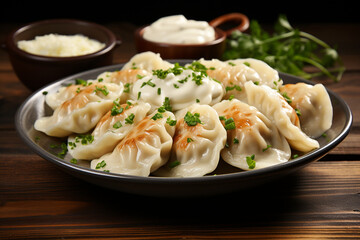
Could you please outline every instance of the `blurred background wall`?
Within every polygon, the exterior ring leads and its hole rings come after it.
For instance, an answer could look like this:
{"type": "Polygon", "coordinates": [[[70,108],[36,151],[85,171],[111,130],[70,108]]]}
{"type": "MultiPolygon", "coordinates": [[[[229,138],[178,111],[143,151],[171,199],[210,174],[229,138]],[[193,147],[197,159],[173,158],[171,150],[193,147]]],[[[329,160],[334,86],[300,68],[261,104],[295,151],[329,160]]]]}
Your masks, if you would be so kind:
{"type": "Polygon", "coordinates": [[[188,19],[203,20],[209,21],[218,16],[226,13],[235,12],[240,12],[245,14],[251,19],[255,19],[262,23],[273,23],[279,14],[286,14],[291,23],[324,22],[359,22],[360,18],[359,8],[356,6],[357,1],[342,0],[334,1],[297,1],[291,0],[287,1],[265,0],[239,0],[235,1],[229,0],[208,1],[184,0],[152,1],[143,0],[111,1],[98,0],[86,1],[71,1],[67,0],[45,1],[31,1],[3,0],[1,6],[0,22],[5,22],[24,23],[51,18],[76,18],[103,23],[114,21],[128,21],[138,25],[148,24],[163,16],[178,14],[184,14],[188,19]]]}

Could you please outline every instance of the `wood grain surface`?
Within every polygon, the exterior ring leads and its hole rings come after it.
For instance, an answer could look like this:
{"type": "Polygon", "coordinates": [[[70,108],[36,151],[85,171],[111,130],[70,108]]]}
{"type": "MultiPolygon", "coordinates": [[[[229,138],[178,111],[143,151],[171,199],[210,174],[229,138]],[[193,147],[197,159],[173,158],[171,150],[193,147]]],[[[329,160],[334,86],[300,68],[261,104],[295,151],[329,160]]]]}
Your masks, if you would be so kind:
{"type": "MultiPolygon", "coordinates": [[[[294,173],[275,182],[250,190],[206,198],[154,198],[131,195],[98,187],[68,175],[34,153],[22,142],[14,128],[14,116],[18,107],[31,93],[19,81],[13,71],[6,52],[0,49],[0,225],[0,239],[191,239],[360,239],[360,46],[358,42],[360,38],[360,24],[338,24],[314,23],[298,26],[303,30],[315,35],[332,45],[336,45],[347,69],[340,83],[336,83],[322,79],[318,80],[345,100],[351,108],[354,118],[352,129],[347,138],[324,158],[294,173]]],[[[133,32],[137,26],[124,22],[114,22],[107,25],[124,43],[116,50],[115,63],[125,62],[136,53],[133,43],[133,32]]],[[[9,31],[17,25],[0,24],[0,43],[9,31]]]]}

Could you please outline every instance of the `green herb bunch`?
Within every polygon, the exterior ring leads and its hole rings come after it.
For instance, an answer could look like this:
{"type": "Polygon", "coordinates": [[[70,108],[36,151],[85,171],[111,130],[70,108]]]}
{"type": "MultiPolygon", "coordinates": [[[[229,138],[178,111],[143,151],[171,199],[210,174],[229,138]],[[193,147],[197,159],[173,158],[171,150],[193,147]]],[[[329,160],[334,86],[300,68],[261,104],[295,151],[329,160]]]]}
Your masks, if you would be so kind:
{"type": "Polygon", "coordinates": [[[227,46],[222,59],[227,60],[239,58],[253,58],[261,60],[265,62],[278,71],[295,75],[307,79],[311,79],[314,77],[325,75],[337,82],[340,81],[345,68],[336,50],[323,41],[308,33],[293,28],[285,15],[280,15],[274,26],[274,32],[270,34],[262,29],[262,28],[256,20],[251,21],[249,30],[249,34],[238,31],[234,31],[227,39],[227,46]],[[306,72],[304,68],[310,65],[315,67],[316,71],[312,72],[306,72]]]}

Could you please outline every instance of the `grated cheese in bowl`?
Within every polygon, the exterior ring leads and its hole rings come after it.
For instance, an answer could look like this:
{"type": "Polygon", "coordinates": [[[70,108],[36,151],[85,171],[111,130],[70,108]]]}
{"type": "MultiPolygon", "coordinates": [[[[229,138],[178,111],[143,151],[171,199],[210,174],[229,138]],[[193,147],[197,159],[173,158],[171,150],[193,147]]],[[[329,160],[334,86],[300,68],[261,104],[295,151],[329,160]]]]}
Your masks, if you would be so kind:
{"type": "Polygon", "coordinates": [[[37,36],[32,40],[23,40],[17,42],[17,46],[22,50],[32,54],[44,56],[57,57],[68,57],[79,56],[88,54],[93,53],[105,47],[105,44],[98,41],[79,34],[75,35],[46,34],[48,35],[37,36]]]}

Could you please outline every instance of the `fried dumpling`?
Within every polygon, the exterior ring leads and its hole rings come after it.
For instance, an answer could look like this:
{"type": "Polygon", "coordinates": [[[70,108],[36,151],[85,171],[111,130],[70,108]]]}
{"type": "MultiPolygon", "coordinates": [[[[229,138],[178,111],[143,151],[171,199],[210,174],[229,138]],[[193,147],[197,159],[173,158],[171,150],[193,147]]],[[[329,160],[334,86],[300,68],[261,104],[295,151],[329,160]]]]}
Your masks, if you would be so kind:
{"type": "Polygon", "coordinates": [[[151,72],[149,72],[143,69],[135,68],[130,68],[132,69],[127,69],[116,71],[109,72],[109,71],[101,73],[97,78],[98,80],[102,80],[104,82],[110,83],[123,84],[124,85],[124,89],[123,94],[122,94],[120,99],[120,103],[125,103],[126,101],[131,99],[131,94],[133,87],[134,83],[140,79],[146,76],[151,75],[151,72]]]}
{"type": "Polygon", "coordinates": [[[69,84],[66,86],[60,87],[59,90],[55,92],[51,92],[47,93],[45,97],[45,101],[47,104],[49,106],[54,110],[66,101],[72,98],[85,88],[97,82],[96,80],[90,80],[76,79],[74,84],[69,84]]]}
{"type": "Polygon", "coordinates": [[[123,85],[108,83],[95,83],[86,87],[79,92],[72,98],[66,101],[54,111],[52,115],[37,119],[34,126],[36,130],[43,132],[49,136],[64,137],[74,133],[85,133],[91,130],[97,123],[103,115],[111,109],[114,100],[118,98],[122,93],[123,89],[123,85]]]}
{"type": "Polygon", "coordinates": [[[143,69],[136,68],[134,69],[129,69],[114,71],[107,71],[102,73],[98,75],[97,79],[101,79],[103,82],[114,83],[123,83],[124,85],[128,83],[132,84],[138,80],[140,75],[141,76],[150,75],[151,73],[143,69]]]}
{"type": "Polygon", "coordinates": [[[99,158],[91,161],[91,168],[103,171],[107,171],[114,173],[141,176],[149,176],[150,173],[156,170],[167,162],[170,155],[175,129],[174,124],[168,123],[176,120],[173,113],[168,111],[161,113],[155,111],[155,112],[141,120],[120,142],[111,153],[106,154],[99,158]]]}
{"type": "Polygon", "coordinates": [[[166,69],[174,67],[171,63],[162,59],[159,53],[155,53],[148,51],[146,52],[139,53],[135,55],[123,66],[122,70],[133,69],[137,68],[138,69],[143,69],[151,73],[153,70],[160,69],[166,69]]]}
{"type": "Polygon", "coordinates": [[[288,84],[284,85],[280,88],[280,92],[287,95],[290,100],[290,104],[298,113],[300,121],[301,128],[304,132],[306,134],[311,137],[316,138],[320,136],[331,127],[332,123],[333,114],[333,110],[330,98],[325,88],[322,84],[318,84],[312,85],[304,83],[298,83],[294,84],[288,84]]]}
{"type": "Polygon", "coordinates": [[[304,152],[308,152],[319,147],[319,143],[315,140],[306,135],[301,129],[299,119],[295,111],[288,103],[284,97],[278,91],[271,88],[265,85],[258,86],[248,81],[245,85],[245,89],[247,94],[248,102],[250,105],[254,106],[258,109],[267,117],[274,122],[279,130],[285,137],[288,141],[290,145],[293,149],[298,150],[304,152]]]}
{"type": "Polygon", "coordinates": [[[72,157],[79,159],[90,160],[98,158],[107,153],[112,152],[115,147],[140,120],[144,119],[150,109],[150,104],[144,103],[129,102],[121,105],[116,100],[111,110],[106,113],[100,120],[91,134],[85,135],[71,135],[68,139],[68,150],[72,157]]]}
{"type": "Polygon", "coordinates": [[[224,147],[226,139],[226,132],[219,119],[218,115],[214,109],[208,105],[193,104],[189,107],[182,110],[176,113],[177,122],[171,157],[166,165],[154,173],[154,175],[168,177],[196,177],[203,176],[214,171],[218,164],[220,156],[220,150],[224,147]]]}
{"type": "Polygon", "coordinates": [[[81,85],[69,85],[71,86],[62,87],[56,92],[52,93],[48,93],[45,97],[45,100],[48,106],[49,106],[54,110],[58,107],[64,102],[72,98],[76,95],[78,91],[79,91],[84,87],[81,85]]]}
{"type": "Polygon", "coordinates": [[[254,107],[247,104],[236,99],[230,100],[225,100],[213,106],[222,120],[223,125],[227,131],[227,142],[226,146],[221,152],[222,159],[231,165],[239,168],[243,170],[258,169],[270,166],[288,161],[291,155],[291,149],[285,137],[280,133],[275,125],[264,115],[254,107]]]}

